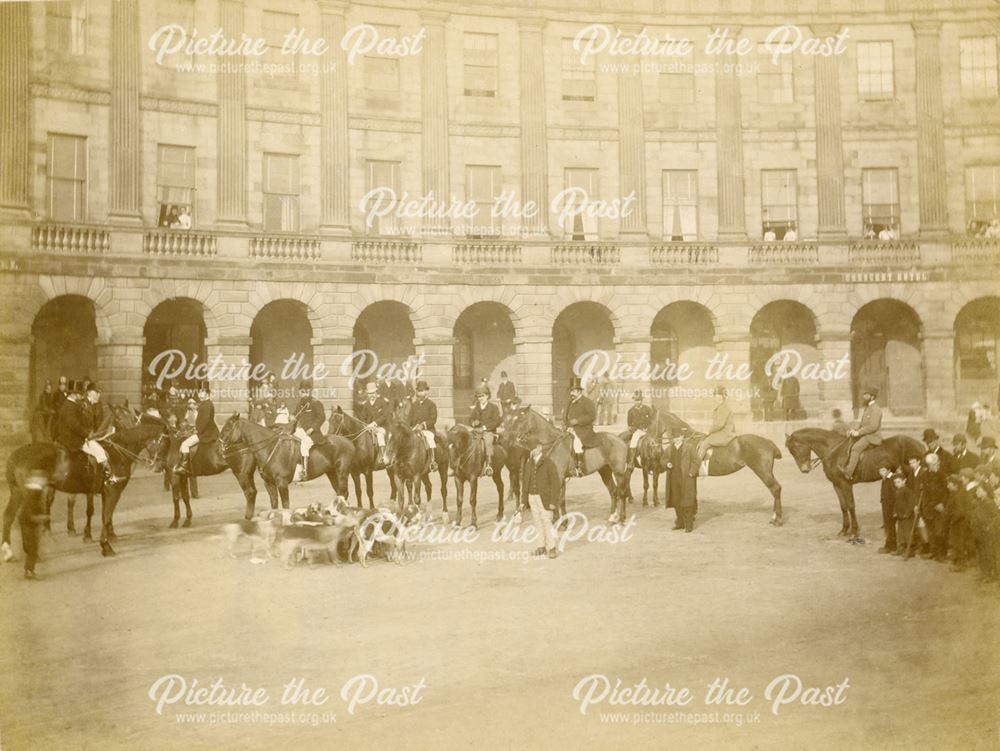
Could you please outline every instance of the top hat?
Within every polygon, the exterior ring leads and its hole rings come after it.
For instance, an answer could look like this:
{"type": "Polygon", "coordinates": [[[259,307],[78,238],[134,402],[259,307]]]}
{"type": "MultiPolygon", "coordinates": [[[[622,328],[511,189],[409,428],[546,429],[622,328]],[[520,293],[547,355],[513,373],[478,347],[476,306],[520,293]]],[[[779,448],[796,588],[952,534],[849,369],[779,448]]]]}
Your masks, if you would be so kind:
{"type": "Polygon", "coordinates": [[[86,391],[88,392],[93,391],[97,393],[101,393],[101,390],[97,383],[91,381],[86,384],[86,391]]]}
{"type": "Polygon", "coordinates": [[[365,390],[367,394],[376,394],[378,390],[376,383],[370,382],[366,385],[365,390]]]}
{"type": "Polygon", "coordinates": [[[67,392],[74,394],[82,394],[84,385],[83,381],[74,379],[68,381],[67,386],[67,392]]]}
{"type": "Polygon", "coordinates": [[[582,379],[575,377],[571,379],[569,387],[569,391],[576,390],[583,390],[582,379]]]}
{"type": "Polygon", "coordinates": [[[419,392],[430,391],[429,386],[425,381],[421,380],[416,383],[416,391],[419,392]]]}
{"type": "Polygon", "coordinates": [[[996,440],[992,437],[987,436],[980,439],[979,446],[980,449],[992,448],[995,449],[997,448],[996,440]]]}
{"type": "Polygon", "coordinates": [[[934,430],[929,428],[923,431],[923,441],[926,443],[939,440],[939,436],[934,430]]]}

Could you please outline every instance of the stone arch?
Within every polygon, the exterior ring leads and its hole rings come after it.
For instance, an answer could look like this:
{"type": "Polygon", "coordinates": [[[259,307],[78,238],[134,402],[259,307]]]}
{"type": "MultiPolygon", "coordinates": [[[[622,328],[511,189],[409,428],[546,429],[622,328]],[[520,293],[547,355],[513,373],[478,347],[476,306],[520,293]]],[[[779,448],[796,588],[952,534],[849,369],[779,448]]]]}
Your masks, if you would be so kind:
{"type": "Polygon", "coordinates": [[[47,381],[51,381],[54,389],[58,387],[59,376],[64,376],[69,380],[79,380],[87,377],[98,379],[98,328],[95,302],[88,296],[70,293],[57,295],[45,302],[34,316],[31,327],[31,348],[29,370],[30,404],[35,404],[47,381]]]}
{"type": "Polygon", "coordinates": [[[690,414],[703,408],[707,402],[703,397],[685,395],[706,388],[705,374],[709,360],[715,352],[715,340],[717,333],[716,320],[711,310],[702,303],[687,299],[673,300],[659,309],[650,324],[650,360],[655,365],[666,365],[668,360],[679,368],[684,367],[690,375],[682,380],[658,378],[651,384],[652,405],[658,408],[683,414],[690,414]]]}
{"type": "Polygon", "coordinates": [[[205,322],[205,306],[198,300],[186,297],[165,299],[152,308],[143,325],[143,347],[141,392],[144,399],[153,398],[156,388],[168,388],[172,385],[191,394],[200,384],[186,377],[183,371],[178,375],[172,377],[167,374],[183,367],[182,363],[203,362],[207,360],[207,330],[205,322]],[[170,351],[180,352],[179,356],[165,355],[170,351]]]}
{"type": "Polygon", "coordinates": [[[164,279],[150,280],[149,288],[146,295],[134,302],[135,311],[143,320],[147,319],[155,307],[169,299],[186,298],[200,302],[205,328],[206,343],[210,345],[215,344],[222,335],[248,335],[250,320],[242,321],[238,315],[227,311],[214,282],[203,280],[164,279]]]}
{"type": "Polygon", "coordinates": [[[851,343],[852,387],[855,407],[860,406],[861,390],[870,384],[879,387],[878,403],[895,415],[922,415],[924,411],[924,381],[922,345],[923,331],[922,321],[914,308],[902,300],[891,298],[880,298],[867,303],[857,310],[851,322],[851,343]]]}
{"type": "Polygon", "coordinates": [[[97,341],[104,344],[111,340],[113,331],[112,318],[114,314],[113,291],[102,278],[96,278],[42,275],[38,280],[41,295],[36,313],[47,302],[62,296],[77,296],[88,298],[93,303],[95,324],[97,331],[97,341]]]}
{"type": "MultiPolygon", "coordinates": [[[[554,413],[561,414],[568,400],[568,388],[574,375],[574,364],[579,356],[591,350],[601,350],[611,353],[615,350],[616,325],[613,312],[605,304],[591,300],[578,300],[569,304],[555,316],[552,329],[552,389],[554,413]]],[[[592,384],[585,383],[584,387],[592,394],[592,384]]]]}
{"type": "Polygon", "coordinates": [[[751,406],[754,420],[792,420],[805,418],[804,405],[818,405],[820,398],[818,380],[800,378],[801,369],[808,365],[815,365],[821,359],[817,346],[817,318],[811,309],[801,302],[789,299],[769,301],[755,313],[749,325],[751,381],[752,391],[751,406]],[[772,363],[771,358],[780,352],[788,352],[778,363],[772,363]],[[780,379],[776,386],[775,377],[780,379]],[[781,378],[783,372],[787,377],[781,378]]]}
{"type": "Polygon", "coordinates": [[[954,364],[956,403],[957,409],[967,409],[974,401],[991,404],[996,414],[1000,407],[997,402],[1000,387],[1000,296],[986,295],[969,301],[959,310],[954,319],[954,364]]]}
{"type": "Polygon", "coordinates": [[[365,306],[356,317],[352,334],[355,354],[353,384],[356,389],[376,379],[380,372],[387,373],[387,366],[391,364],[396,372],[416,355],[416,327],[413,320],[413,309],[403,302],[393,299],[380,299],[365,306]],[[362,351],[375,354],[361,356],[362,351]]]}
{"type": "Polygon", "coordinates": [[[515,328],[509,307],[501,303],[492,301],[479,301],[463,309],[456,319],[453,331],[454,341],[452,377],[452,385],[455,405],[471,404],[473,389],[481,378],[486,378],[494,392],[502,371],[506,372],[516,384],[521,378],[516,355],[515,328]]]}
{"type": "MultiPolygon", "coordinates": [[[[272,299],[259,308],[251,323],[249,357],[252,372],[262,364],[265,372],[274,373],[280,401],[285,401],[288,407],[292,408],[299,383],[312,373],[314,363],[313,342],[315,328],[310,317],[308,305],[296,298],[272,299]]],[[[252,379],[248,386],[252,395],[260,382],[252,379]]]]}

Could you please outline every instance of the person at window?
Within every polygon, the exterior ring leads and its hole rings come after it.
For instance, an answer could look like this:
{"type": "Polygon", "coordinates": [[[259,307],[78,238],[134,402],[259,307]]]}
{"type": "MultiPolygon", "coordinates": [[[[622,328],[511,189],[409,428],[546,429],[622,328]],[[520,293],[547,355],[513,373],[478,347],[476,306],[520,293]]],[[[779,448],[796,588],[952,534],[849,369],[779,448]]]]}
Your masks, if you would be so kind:
{"type": "Polygon", "coordinates": [[[876,234],[873,226],[869,224],[866,227],[864,235],[864,239],[868,240],[872,240],[876,239],[876,234]]]}
{"type": "Polygon", "coordinates": [[[878,233],[878,239],[881,241],[892,241],[896,239],[896,234],[894,229],[892,225],[887,225],[878,233]]]}
{"type": "Polygon", "coordinates": [[[766,242],[772,242],[776,241],[776,234],[773,228],[768,227],[765,232],[762,239],[766,242]]]}
{"type": "Polygon", "coordinates": [[[167,218],[166,223],[169,228],[175,229],[180,227],[180,221],[177,208],[176,206],[171,206],[167,218]]]}
{"type": "Polygon", "coordinates": [[[797,241],[797,233],[795,227],[791,225],[786,231],[783,237],[783,242],[793,242],[797,241]]]}
{"type": "Polygon", "coordinates": [[[183,205],[177,220],[179,229],[191,229],[192,225],[192,219],[189,207],[183,205]]]}
{"type": "Polygon", "coordinates": [[[984,235],[987,238],[995,239],[1000,237],[1000,219],[996,218],[993,218],[986,229],[984,235]]]}

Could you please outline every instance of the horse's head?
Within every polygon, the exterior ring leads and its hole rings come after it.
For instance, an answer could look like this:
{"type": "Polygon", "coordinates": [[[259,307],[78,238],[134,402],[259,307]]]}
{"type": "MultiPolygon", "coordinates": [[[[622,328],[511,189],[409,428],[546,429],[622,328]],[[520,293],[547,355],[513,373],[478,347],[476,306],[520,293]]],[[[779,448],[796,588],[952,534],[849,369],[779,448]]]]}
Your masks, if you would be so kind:
{"type": "Polygon", "coordinates": [[[398,457],[405,457],[412,437],[411,431],[402,423],[395,421],[389,425],[386,431],[386,439],[385,452],[388,466],[396,463],[398,457]]]}
{"type": "Polygon", "coordinates": [[[346,433],[345,426],[345,421],[346,417],[341,407],[338,405],[330,414],[328,421],[328,432],[332,434],[343,435],[346,433]]]}
{"type": "Polygon", "coordinates": [[[786,436],[786,447],[802,473],[809,473],[813,467],[812,456],[813,450],[799,434],[799,431],[786,436]]]}
{"type": "Polygon", "coordinates": [[[237,411],[232,414],[226,421],[220,431],[218,442],[221,449],[225,451],[227,446],[231,445],[240,441],[243,437],[241,427],[241,414],[237,411]]]}
{"type": "Polygon", "coordinates": [[[512,428],[515,442],[520,446],[526,449],[530,449],[542,442],[546,436],[558,431],[554,425],[541,415],[535,411],[530,406],[524,405],[517,410],[512,421],[512,428]]]}

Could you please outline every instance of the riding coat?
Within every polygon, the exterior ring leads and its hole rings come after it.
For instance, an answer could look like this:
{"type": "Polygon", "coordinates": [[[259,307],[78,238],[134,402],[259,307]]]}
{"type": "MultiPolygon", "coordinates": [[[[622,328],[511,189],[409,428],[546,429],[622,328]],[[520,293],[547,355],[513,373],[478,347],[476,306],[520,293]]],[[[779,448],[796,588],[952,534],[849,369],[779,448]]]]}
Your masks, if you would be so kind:
{"type": "Polygon", "coordinates": [[[882,418],[882,412],[877,403],[873,401],[865,407],[860,420],[859,426],[856,430],[858,437],[867,436],[868,445],[881,445],[883,438],[880,431],[882,418]]]}
{"type": "Polygon", "coordinates": [[[98,437],[103,436],[111,432],[114,422],[114,414],[110,407],[101,400],[94,404],[87,403],[91,433],[98,437]]]}
{"type": "Polygon", "coordinates": [[[725,403],[720,403],[713,409],[713,420],[707,436],[701,441],[705,446],[720,447],[726,445],[736,438],[734,416],[729,406],[725,403]]]}
{"type": "Polygon", "coordinates": [[[640,403],[630,408],[627,414],[627,425],[630,430],[647,430],[653,418],[653,409],[648,405],[640,403]]]}
{"type": "Polygon", "coordinates": [[[424,430],[434,432],[437,415],[437,410],[436,406],[432,400],[428,398],[421,399],[415,399],[412,403],[410,417],[410,427],[415,427],[423,422],[424,430]]]}
{"type": "Polygon", "coordinates": [[[70,451],[80,451],[90,434],[91,426],[88,414],[83,404],[65,398],[60,405],[56,415],[53,438],[54,441],[70,451]]]}
{"type": "Polygon", "coordinates": [[[514,383],[510,381],[505,382],[501,382],[498,387],[497,397],[504,409],[505,410],[509,410],[511,401],[517,396],[516,389],[514,383]]]}
{"type": "Polygon", "coordinates": [[[529,495],[539,495],[545,509],[552,509],[557,505],[563,481],[554,463],[549,458],[543,458],[537,463],[530,458],[525,462],[521,484],[522,500],[526,502],[529,495]]]}
{"type": "Polygon", "coordinates": [[[392,416],[392,405],[389,400],[383,397],[377,397],[373,405],[370,400],[365,400],[357,409],[355,416],[366,424],[374,422],[381,427],[387,428],[392,416]]]}
{"type": "Polygon", "coordinates": [[[569,402],[564,413],[564,419],[566,426],[572,428],[585,449],[599,446],[598,437],[593,427],[597,414],[596,406],[592,400],[584,395],[569,402]]]}
{"type": "Polygon", "coordinates": [[[495,432],[497,428],[501,425],[501,416],[500,411],[496,404],[488,401],[485,407],[481,407],[477,401],[470,407],[470,424],[474,427],[482,427],[491,432],[495,432]]]}
{"type": "Polygon", "coordinates": [[[319,435],[321,432],[321,425],[326,419],[324,407],[320,401],[310,396],[305,396],[300,399],[293,412],[296,421],[299,428],[303,429],[309,435],[319,435]]]}
{"type": "Polygon", "coordinates": [[[214,418],[215,414],[214,405],[210,399],[206,399],[198,404],[195,427],[199,442],[205,443],[217,440],[219,436],[219,431],[214,418]]]}

